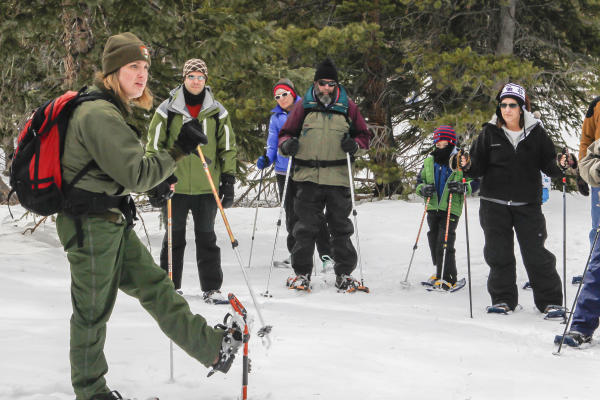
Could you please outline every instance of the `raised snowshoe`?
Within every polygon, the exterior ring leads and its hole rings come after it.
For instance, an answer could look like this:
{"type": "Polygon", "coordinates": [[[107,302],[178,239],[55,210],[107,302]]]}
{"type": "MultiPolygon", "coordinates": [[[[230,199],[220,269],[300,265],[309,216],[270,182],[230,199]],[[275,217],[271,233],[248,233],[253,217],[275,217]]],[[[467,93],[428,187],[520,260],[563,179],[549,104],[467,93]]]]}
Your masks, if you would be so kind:
{"type": "Polygon", "coordinates": [[[343,292],[352,293],[356,291],[362,291],[368,293],[370,292],[369,288],[365,286],[359,281],[350,275],[344,274],[336,275],[336,280],[335,285],[338,292],[343,292]]]}
{"type": "Polygon", "coordinates": [[[209,377],[218,371],[226,374],[229,370],[235,358],[235,355],[239,349],[244,343],[248,342],[250,338],[249,334],[244,335],[242,325],[243,321],[240,321],[238,317],[229,313],[224,316],[223,324],[218,324],[214,327],[225,331],[225,333],[222,340],[217,362],[211,367],[211,369],[207,375],[209,377]]]}
{"type": "Polygon", "coordinates": [[[293,289],[297,290],[311,292],[310,279],[307,275],[296,275],[288,278],[286,284],[289,289],[293,289]]]}
{"type": "Polygon", "coordinates": [[[549,305],[545,308],[544,312],[545,314],[544,319],[549,320],[557,319],[562,320],[566,319],[567,316],[565,307],[558,305],[549,305]]]}
{"type": "MultiPolygon", "coordinates": [[[[577,348],[582,348],[589,347],[592,342],[592,335],[586,335],[574,330],[570,330],[565,336],[564,334],[564,339],[563,343],[570,347],[577,348]]],[[[554,341],[555,344],[559,345],[563,339],[563,335],[556,335],[554,341]]]]}
{"type": "Polygon", "coordinates": [[[222,294],[219,290],[211,290],[209,291],[203,292],[203,299],[206,303],[218,305],[229,304],[229,302],[222,294]]]}

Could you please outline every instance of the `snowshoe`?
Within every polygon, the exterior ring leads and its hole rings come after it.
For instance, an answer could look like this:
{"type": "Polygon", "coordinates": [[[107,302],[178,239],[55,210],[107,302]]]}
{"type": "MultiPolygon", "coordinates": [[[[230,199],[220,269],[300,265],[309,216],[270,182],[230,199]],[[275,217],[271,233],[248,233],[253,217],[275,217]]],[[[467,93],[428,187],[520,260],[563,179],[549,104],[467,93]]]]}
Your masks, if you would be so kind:
{"type": "Polygon", "coordinates": [[[225,331],[225,334],[222,340],[217,362],[213,365],[207,376],[208,378],[218,371],[224,373],[228,372],[235,358],[235,355],[241,346],[250,340],[250,335],[244,335],[242,325],[243,323],[236,314],[235,318],[232,314],[227,313],[224,318],[223,324],[218,324],[214,327],[225,331]]]}
{"type": "Polygon", "coordinates": [[[548,320],[557,319],[564,320],[566,317],[566,311],[565,307],[557,305],[549,305],[545,308],[544,312],[545,314],[544,319],[548,320]]]}
{"type": "Polygon", "coordinates": [[[330,257],[328,255],[324,255],[320,257],[320,258],[322,262],[322,271],[326,273],[327,269],[333,270],[334,264],[334,260],[330,257]]]}
{"type": "Polygon", "coordinates": [[[558,345],[562,342],[570,347],[579,348],[587,347],[586,344],[591,345],[592,339],[592,335],[585,335],[577,331],[572,330],[565,335],[563,341],[563,335],[556,335],[553,343],[558,345]]]}
{"type": "Polygon", "coordinates": [[[229,304],[229,301],[223,296],[219,290],[211,290],[209,291],[203,292],[203,299],[206,303],[218,305],[229,304]]]}
{"type": "Polygon", "coordinates": [[[486,307],[487,314],[488,313],[495,313],[507,315],[513,312],[513,310],[505,303],[499,303],[491,306],[486,307]]]}
{"type": "Polygon", "coordinates": [[[428,291],[434,291],[451,292],[449,293],[455,292],[463,288],[466,284],[465,278],[462,279],[453,284],[443,280],[439,280],[435,281],[433,285],[425,288],[428,291]]]}
{"type": "Polygon", "coordinates": [[[273,262],[273,266],[277,268],[291,268],[291,260],[289,256],[288,258],[282,261],[275,261],[273,262]]]}
{"type": "Polygon", "coordinates": [[[525,283],[522,288],[524,290],[532,289],[532,287],[529,281],[525,282],[525,283]]]}
{"type": "Polygon", "coordinates": [[[365,286],[359,281],[350,275],[343,274],[341,275],[336,275],[336,280],[335,284],[337,291],[341,293],[345,292],[348,293],[352,293],[356,291],[362,291],[366,293],[370,292],[369,288],[365,286]]]}
{"type": "Polygon", "coordinates": [[[311,292],[310,279],[307,275],[295,275],[297,276],[292,276],[287,279],[286,285],[289,289],[293,289],[297,290],[311,292]]]}
{"type": "Polygon", "coordinates": [[[433,275],[425,281],[423,281],[420,283],[424,286],[433,286],[436,281],[438,280],[436,275],[433,275]]]}
{"type": "Polygon", "coordinates": [[[573,276],[572,279],[572,284],[575,285],[579,285],[583,280],[583,276],[581,275],[577,275],[579,276],[573,276]]]}

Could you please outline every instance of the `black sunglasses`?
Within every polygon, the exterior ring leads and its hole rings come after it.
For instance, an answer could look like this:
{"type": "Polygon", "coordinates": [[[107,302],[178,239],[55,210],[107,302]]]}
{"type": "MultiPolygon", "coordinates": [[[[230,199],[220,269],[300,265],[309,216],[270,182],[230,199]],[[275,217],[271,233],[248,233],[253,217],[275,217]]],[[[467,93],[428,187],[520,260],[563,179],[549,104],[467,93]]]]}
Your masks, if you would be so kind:
{"type": "Polygon", "coordinates": [[[512,109],[513,109],[518,107],[518,103],[500,103],[499,106],[504,109],[504,108],[508,107],[512,109]]]}
{"type": "Polygon", "coordinates": [[[318,80],[318,85],[323,86],[335,87],[338,84],[334,81],[330,81],[318,80]]]}

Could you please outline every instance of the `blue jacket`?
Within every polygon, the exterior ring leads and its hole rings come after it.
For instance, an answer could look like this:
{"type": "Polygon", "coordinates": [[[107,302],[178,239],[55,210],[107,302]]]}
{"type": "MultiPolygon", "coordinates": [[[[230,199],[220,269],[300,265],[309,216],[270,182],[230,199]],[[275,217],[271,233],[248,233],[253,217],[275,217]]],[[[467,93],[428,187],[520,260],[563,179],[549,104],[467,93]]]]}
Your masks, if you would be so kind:
{"type": "MultiPolygon", "coordinates": [[[[285,123],[288,117],[288,112],[284,110],[277,103],[276,107],[271,110],[272,113],[269,124],[269,132],[267,142],[267,147],[266,154],[270,162],[269,166],[273,161],[275,164],[274,168],[276,173],[285,174],[287,170],[288,162],[288,158],[283,156],[277,152],[278,148],[278,136],[281,129],[285,123]]],[[[302,101],[301,97],[298,95],[294,103],[295,104],[302,101]]]]}

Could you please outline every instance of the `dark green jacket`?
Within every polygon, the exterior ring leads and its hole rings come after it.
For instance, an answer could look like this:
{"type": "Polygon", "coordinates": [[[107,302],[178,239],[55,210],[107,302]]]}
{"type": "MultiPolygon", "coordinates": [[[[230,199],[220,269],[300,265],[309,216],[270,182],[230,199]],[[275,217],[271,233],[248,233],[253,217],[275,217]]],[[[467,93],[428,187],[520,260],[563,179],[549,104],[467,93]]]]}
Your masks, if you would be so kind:
{"type": "MultiPolygon", "coordinates": [[[[111,195],[133,192],[145,192],[164,180],[175,170],[176,162],[167,150],[158,151],[150,156],[146,155],[138,134],[128,126],[125,120],[127,113],[126,109],[119,100],[112,96],[119,107],[106,100],[87,101],[76,108],[68,125],[63,155],[61,159],[63,170],[63,179],[68,183],[93,159],[98,166],[93,168],[76,183],[75,187],[93,192],[111,195]]],[[[98,81],[89,91],[102,91],[111,95],[98,81]]]]}
{"type": "MultiPolygon", "coordinates": [[[[206,86],[206,92],[203,104],[197,118],[202,123],[204,131],[208,138],[208,143],[201,148],[205,158],[210,159],[209,170],[215,185],[219,185],[221,173],[236,175],[237,150],[235,136],[227,110],[214,98],[210,87],[206,86]]],[[[192,118],[186,106],[182,85],[172,90],[170,98],[163,101],[156,111],[150,124],[146,151],[149,156],[156,154],[166,148],[171,148],[177,137],[183,124],[192,118]],[[174,114],[167,136],[167,121],[169,110],[174,114]]],[[[199,156],[191,154],[178,161],[175,173],[178,181],[175,187],[175,193],[194,195],[212,193],[210,185],[199,156]]]]}
{"type": "MultiPolygon", "coordinates": [[[[462,171],[455,170],[450,175],[445,183],[441,201],[438,198],[437,191],[430,200],[427,210],[430,211],[447,211],[449,195],[448,184],[450,182],[462,182],[463,176],[462,171]]],[[[423,197],[421,194],[421,187],[425,184],[432,184],[436,186],[434,168],[434,160],[433,156],[430,156],[425,159],[423,167],[420,174],[420,179],[421,183],[417,186],[416,192],[419,196],[423,197]]],[[[452,203],[450,212],[454,215],[460,217],[462,212],[464,197],[462,194],[453,194],[452,199],[452,203]]],[[[468,183],[467,188],[467,194],[472,193],[471,184],[472,179],[469,178],[465,180],[468,183]]]]}

